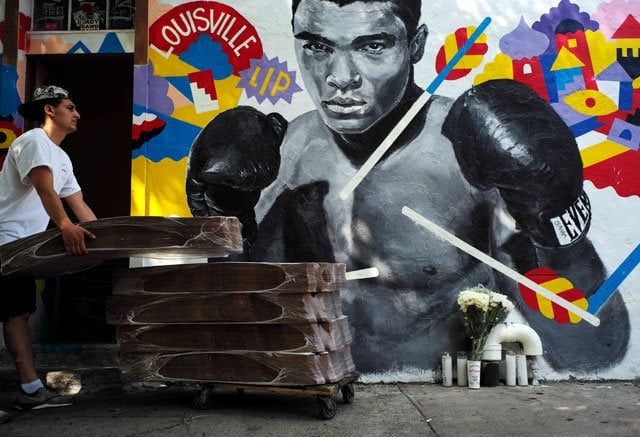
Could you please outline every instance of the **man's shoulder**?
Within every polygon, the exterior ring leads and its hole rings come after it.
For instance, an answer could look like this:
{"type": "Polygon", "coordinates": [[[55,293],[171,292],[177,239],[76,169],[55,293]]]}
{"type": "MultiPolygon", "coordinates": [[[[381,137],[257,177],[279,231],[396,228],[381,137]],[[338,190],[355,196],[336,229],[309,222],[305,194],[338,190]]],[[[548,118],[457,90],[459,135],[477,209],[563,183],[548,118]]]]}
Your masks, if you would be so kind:
{"type": "MultiPolygon", "coordinates": [[[[21,157],[21,159],[32,159],[32,157],[39,156],[41,160],[43,159],[48,160],[61,155],[67,155],[62,149],[53,144],[45,132],[40,128],[34,128],[24,133],[14,140],[10,147],[11,152],[16,158],[21,157]]],[[[57,159],[64,159],[62,156],[57,159]]]]}
{"type": "Polygon", "coordinates": [[[434,95],[430,97],[429,109],[429,113],[447,113],[450,109],[453,104],[455,99],[446,96],[438,95],[434,95]]]}
{"type": "Polygon", "coordinates": [[[317,110],[313,110],[302,114],[293,119],[288,125],[283,141],[281,151],[283,154],[294,153],[298,154],[303,152],[303,150],[309,147],[317,147],[319,142],[324,143],[331,143],[331,136],[327,128],[317,110]]]}
{"type": "Polygon", "coordinates": [[[40,128],[33,128],[23,133],[14,140],[12,144],[17,146],[22,145],[29,143],[42,143],[47,144],[49,143],[48,138],[45,132],[40,128]]]}
{"type": "Polygon", "coordinates": [[[15,139],[12,144],[19,144],[28,141],[32,140],[38,136],[38,132],[36,132],[42,129],[38,128],[34,128],[24,132],[15,139]]]}
{"type": "Polygon", "coordinates": [[[289,124],[287,130],[287,134],[294,135],[306,134],[311,135],[318,130],[326,128],[318,111],[319,110],[311,110],[295,117],[289,124]]]}

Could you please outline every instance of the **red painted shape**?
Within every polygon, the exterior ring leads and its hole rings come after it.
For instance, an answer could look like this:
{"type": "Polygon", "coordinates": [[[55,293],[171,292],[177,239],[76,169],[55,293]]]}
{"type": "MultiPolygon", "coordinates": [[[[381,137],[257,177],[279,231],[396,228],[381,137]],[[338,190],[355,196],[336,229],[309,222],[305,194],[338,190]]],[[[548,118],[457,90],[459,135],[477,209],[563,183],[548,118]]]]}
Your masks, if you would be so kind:
{"type": "Polygon", "coordinates": [[[140,138],[141,134],[146,133],[150,134],[154,131],[158,131],[167,124],[165,121],[157,117],[150,121],[144,121],[140,124],[132,124],[132,139],[136,140],[140,138]]]}
{"type": "MultiPolygon", "coordinates": [[[[524,275],[538,284],[543,284],[546,282],[559,278],[559,275],[551,269],[546,267],[541,267],[528,272],[524,275]]],[[[539,311],[539,299],[546,299],[522,284],[518,284],[520,292],[525,304],[534,310],[539,311]]],[[[571,322],[569,312],[564,308],[552,302],[551,303],[554,320],[562,325],[571,322]]],[[[578,301],[585,298],[584,293],[577,288],[575,287],[556,293],[556,295],[570,302],[578,301]]]]}
{"type": "Polygon", "coordinates": [[[228,5],[212,1],[194,1],[180,4],[172,8],[153,23],[149,29],[149,43],[160,51],[174,55],[178,55],[185,51],[202,35],[208,35],[212,41],[220,43],[222,50],[228,57],[230,63],[233,67],[235,76],[240,72],[250,67],[250,59],[258,59],[262,57],[263,51],[261,40],[254,26],[240,13],[228,5]]]}
{"type": "MultiPolygon", "coordinates": [[[[544,283],[557,277],[557,274],[552,270],[546,267],[542,267],[526,272],[525,276],[538,284],[544,283]]],[[[538,294],[522,284],[518,284],[520,292],[526,305],[537,311],[539,310],[538,299],[538,294]]]]}
{"type": "MultiPolygon", "coordinates": [[[[488,50],[488,45],[485,43],[478,43],[476,42],[470,46],[464,56],[477,56],[486,54],[488,50]]],[[[441,72],[449,61],[446,57],[445,48],[443,44],[440,48],[436,56],[435,65],[437,74],[441,72]]],[[[467,41],[470,35],[466,27],[462,27],[457,29],[454,33],[457,49],[461,48],[467,41]]],[[[471,72],[471,69],[466,69],[458,68],[454,67],[445,79],[449,80],[455,80],[463,77],[467,75],[471,72]]]]}
{"type": "Polygon", "coordinates": [[[592,182],[596,187],[601,189],[611,186],[615,190],[617,194],[623,197],[627,197],[635,195],[640,197],[640,155],[640,151],[636,150],[631,150],[607,159],[599,163],[584,168],[584,178],[592,182]]]}
{"type": "Polygon", "coordinates": [[[612,39],[638,39],[640,34],[640,23],[633,15],[629,14],[625,20],[612,36],[612,39]]]}
{"type": "Polygon", "coordinates": [[[528,86],[544,99],[548,102],[549,98],[542,66],[538,57],[534,57],[532,58],[525,58],[512,61],[514,76],[514,80],[528,86]],[[531,72],[525,74],[525,69],[530,69],[531,72]]]}
{"type": "Polygon", "coordinates": [[[217,100],[217,95],[214,80],[213,73],[211,69],[207,69],[199,71],[190,73],[189,72],[188,77],[190,82],[195,83],[198,88],[204,90],[209,96],[213,100],[217,100]]]}
{"type": "MultiPolygon", "coordinates": [[[[439,73],[443,70],[447,63],[444,46],[442,46],[438,52],[435,62],[436,68],[437,73],[439,73]]],[[[454,68],[446,77],[447,80],[455,80],[463,77],[469,74],[472,71],[469,69],[458,69],[454,68]]]]}

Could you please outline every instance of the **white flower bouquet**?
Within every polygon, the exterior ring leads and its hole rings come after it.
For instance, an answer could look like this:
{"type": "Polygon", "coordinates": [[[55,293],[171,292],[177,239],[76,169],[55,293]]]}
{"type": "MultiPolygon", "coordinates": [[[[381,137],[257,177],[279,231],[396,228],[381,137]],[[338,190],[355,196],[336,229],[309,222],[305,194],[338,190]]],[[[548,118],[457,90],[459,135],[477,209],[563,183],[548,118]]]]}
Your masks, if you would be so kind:
{"type": "Polygon", "coordinates": [[[469,359],[475,361],[480,361],[489,333],[514,306],[505,295],[494,292],[481,286],[478,286],[463,290],[459,293],[457,301],[460,308],[464,315],[465,328],[472,341],[472,349],[469,359]]]}

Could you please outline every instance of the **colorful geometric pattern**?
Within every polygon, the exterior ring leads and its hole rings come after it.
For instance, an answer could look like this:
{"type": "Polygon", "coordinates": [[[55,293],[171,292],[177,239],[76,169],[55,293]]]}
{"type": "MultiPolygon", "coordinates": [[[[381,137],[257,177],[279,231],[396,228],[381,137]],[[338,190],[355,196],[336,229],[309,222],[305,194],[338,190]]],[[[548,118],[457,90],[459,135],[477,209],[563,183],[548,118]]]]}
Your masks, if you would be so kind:
{"type": "MultiPolygon", "coordinates": [[[[516,80],[529,86],[552,105],[577,138],[591,132],[607,135],[607,142],[582,146],[585,179],[592,181],[597,188],[613,187],[620,196],[640,195],[640,157],[638,132],[640,128],[640,25],[637,16],[630,14],[621,18],[619,14],[608,16],[606,24],[611,31],[599,32],[599,23],[569,0],[562,0],[529,28],[522,19],[517,28],[500,39],[501,53],[485,65],[483,72],[474,78],[474,85],[493,79],[508,78],[516,80]]],[[[599,17],[605,18],[601,10],[599,17]]]]}
{"type": "Polygon", "coordinates": [[[188,76],[191,90],[191,94],[194,104],[196,113],[199,113],[211,111],[219,109],[215,84],[213,74],[211,69],[210,69],[189,73],[188,76]]]}
{"type": "MultiPolygon", "coordinates": [[[[469,74],[473,68],[477,67],[481,64],[488,49],[486,34],[482,34],[471,46],[465,54],[446,77],[447,80],[453,80],[461,78],[469,74]]],[[[437,55],[435,64],[437,73],[440,73],[446,65],[466,42],[477,28],[470,26],[463,28],[459,28],[453,33],[447,36],[443,45],[439,50],[437,55]]]]}
{"type": "MultiPolygon", "coordinates": [[[[552,270],[545,267],[530,270],[525,276],[562,298],[572,303],[581,309],[586,310],[588,306],[588,302],[582,291],[574,287],[568,279],[560,277],[552,270]]],[[[532,309],[538,311],[547,318],[552,319],[561,324],[572,323],[579,323],[582,318],[570,312],[523,285],[518,284],[524,302],[532,309]]]]}

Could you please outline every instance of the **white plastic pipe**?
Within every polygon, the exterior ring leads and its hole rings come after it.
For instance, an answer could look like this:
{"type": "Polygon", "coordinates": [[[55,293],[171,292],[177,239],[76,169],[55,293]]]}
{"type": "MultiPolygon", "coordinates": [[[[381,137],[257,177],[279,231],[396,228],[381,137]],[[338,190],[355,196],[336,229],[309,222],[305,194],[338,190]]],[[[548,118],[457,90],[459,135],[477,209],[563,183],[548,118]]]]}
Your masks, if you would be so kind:
{"type": "Polygon", "coordinates": [[[495,326],[488,335],[482,358],[484,360],[500,361],[502,358],[501,354],[502,350],[502,343],[507,342],[511,343],[516,342],[521,343],[524,351],[524,355],[543,355],[542,343],[538,335],[530,326],[519,323],[503,323],[495,326]]]}

